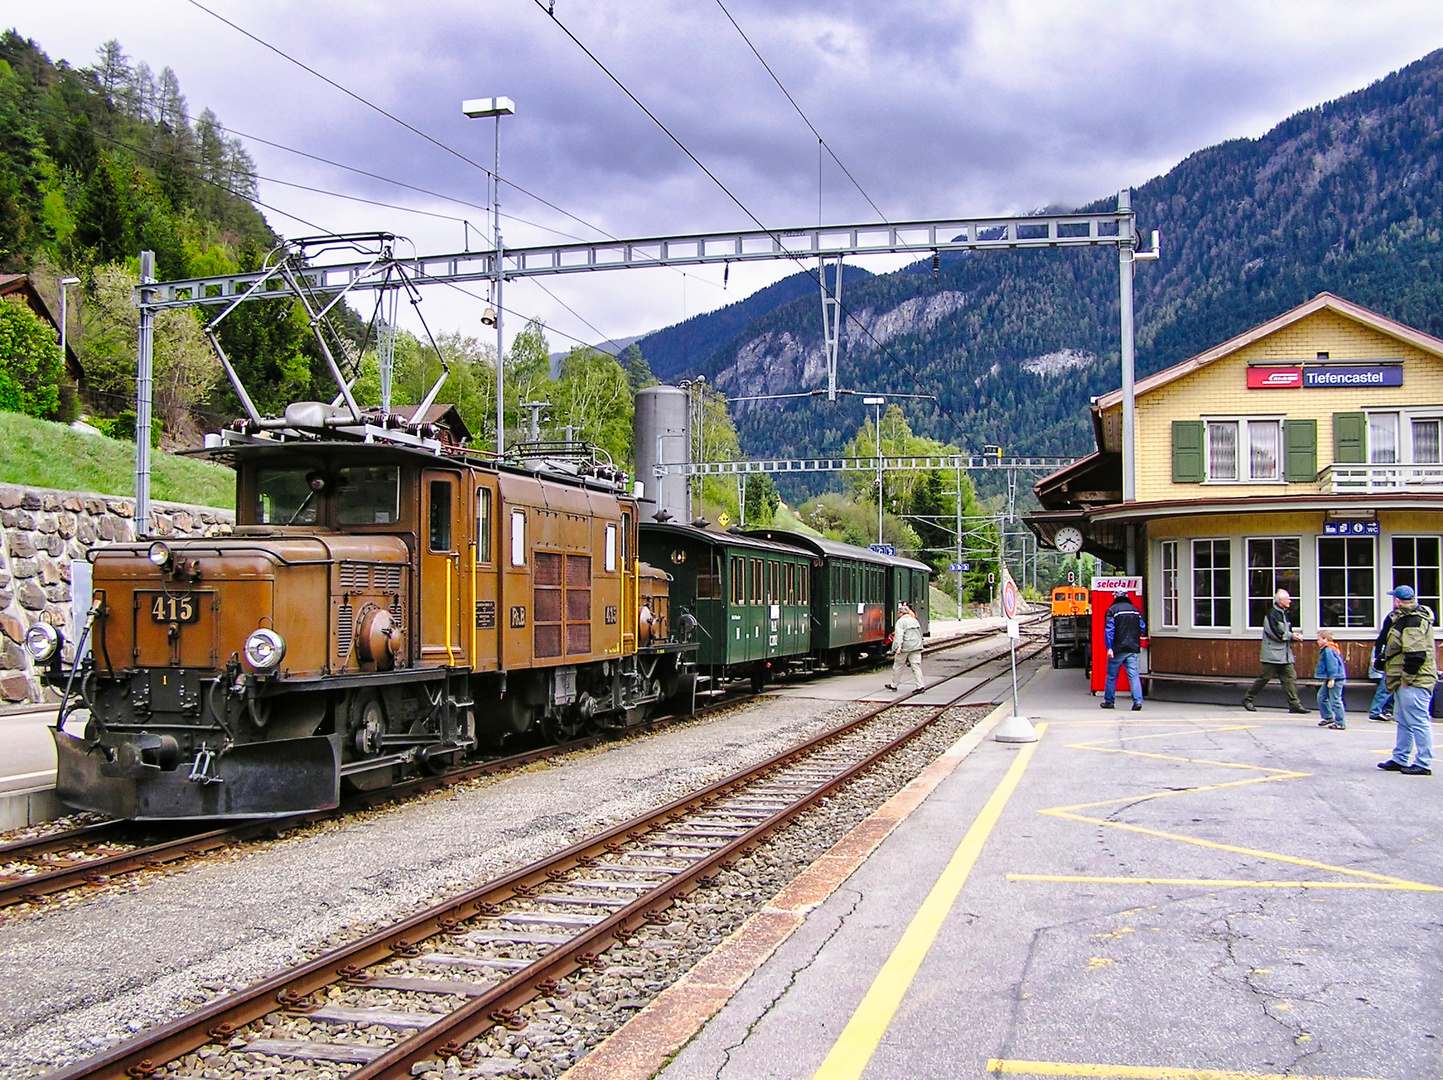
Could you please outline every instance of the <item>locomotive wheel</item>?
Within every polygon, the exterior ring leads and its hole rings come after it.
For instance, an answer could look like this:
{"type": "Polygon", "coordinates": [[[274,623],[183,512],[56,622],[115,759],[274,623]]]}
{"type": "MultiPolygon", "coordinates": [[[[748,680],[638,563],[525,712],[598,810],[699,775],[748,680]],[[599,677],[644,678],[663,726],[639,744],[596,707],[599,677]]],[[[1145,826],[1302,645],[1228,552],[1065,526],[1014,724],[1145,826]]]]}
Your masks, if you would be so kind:
{"type": "Polygon", "coordinates": [[[382,745],[381,741],[386,732],[385,716],[379,698],[373,693],[366,693],[356,699],[352,706],[352,720],[350,726],[352,737],[352,746],[358,758],[372,757],[379,753],[382,745]]]}
{"type": "Polygon", "coordinates": [[[543,735],[550,742],[559,744],[575,740],[583,736],[589,726],[587,720],[578,714],[569,712],[561,715],[546,715],[541,718],[540,724],[543,735]]]}

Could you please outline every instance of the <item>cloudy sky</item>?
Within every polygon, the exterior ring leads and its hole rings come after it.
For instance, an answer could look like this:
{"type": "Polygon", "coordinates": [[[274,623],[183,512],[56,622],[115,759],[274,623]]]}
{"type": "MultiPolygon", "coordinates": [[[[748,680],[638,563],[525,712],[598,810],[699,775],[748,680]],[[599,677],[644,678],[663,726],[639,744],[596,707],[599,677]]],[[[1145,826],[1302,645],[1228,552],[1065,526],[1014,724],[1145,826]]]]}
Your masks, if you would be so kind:
{"type": "MultiPolygon", "coordinates": [[[[908,0],[435,0],[423,6],[364,0],[343,4],[275,0],[52,0],[12,6],[4,19],[58,60],[90,65],[101,42],[115,37],[132,60],[175,69],[193,115],[208,106],[245,141],[258,166],[267,218],[284,235],[385,230],[409,237],[420,254],[460,250],[469,224],[486,231],[487,177],[464,159],[491,163],[493,122],[463,118],[462,99],[505,94],[518,108],[501,126],[502,221],[508,245],[750,228],[749,212],[771,229],[817,223],[862,222],[996,214],[1080,204],[1144,182],[1199,149],[1225,139],[1259,135],[1295,111],[1361,87],[1443,45],[1443,4],[1395,0],[908,0]],[[604,64],[730,191],[708,177],[609,77],[604,64]],[[804,121],[749,46],[743,32],[806,116],[804,121]],[[821,155],[808,119],[840,161],[821,155]],[[378,109],[427,134],[429,143],[378,109]]],[[[570,275],[508,285],[507,309],[547,321],[553,346],[638,334],[740,298],[796,266],[766,264],[734,270],[724,291],[721,268],[570,275]]],[[[480,301],[433,289],[424,304],[431,327],[479,333],[480,301]]]]}

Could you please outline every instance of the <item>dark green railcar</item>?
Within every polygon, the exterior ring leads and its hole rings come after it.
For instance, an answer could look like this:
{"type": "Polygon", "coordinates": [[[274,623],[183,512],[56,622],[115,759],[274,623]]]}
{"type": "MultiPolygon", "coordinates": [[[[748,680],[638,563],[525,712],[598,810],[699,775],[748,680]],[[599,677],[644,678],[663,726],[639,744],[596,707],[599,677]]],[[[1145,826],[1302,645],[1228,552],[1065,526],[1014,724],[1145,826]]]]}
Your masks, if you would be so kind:
{"type": "Polygon", "coordinates": [[[642,560],[671,573],[670,599],[673,628],[686,613],[697,621],[691,638],[698,643],[697,665],[701,687],[719,688],[728,679],[749,678],[758,688],[779,673],[811,669],[813,555],[805,549],[744,534],[714,532],[680,524],[642,523],[640,547],[642,560]]]}
{"type": "Polygon", "coordinates": [[[847,667],[864,657],[875,659],[885,653],[888,630],[887,596],[888,578],[894,558],[866,549],[820,537],[778,530],[754,530],[747,535],[804,549],[815,557],[812,574],[812,649],[815,656],[828,667],[847,667]]]}
{"type": "Polygon", "coordinates": [[[889,636],[895,624],[898,603],[905,601],[910,605],[921,624],[924,637],[930,635],[929,604],[929,595],[931,568],[924,563],[898,556],[888,558],[891,564],[888,574],[887,609],[887,628],[889,636]]]}

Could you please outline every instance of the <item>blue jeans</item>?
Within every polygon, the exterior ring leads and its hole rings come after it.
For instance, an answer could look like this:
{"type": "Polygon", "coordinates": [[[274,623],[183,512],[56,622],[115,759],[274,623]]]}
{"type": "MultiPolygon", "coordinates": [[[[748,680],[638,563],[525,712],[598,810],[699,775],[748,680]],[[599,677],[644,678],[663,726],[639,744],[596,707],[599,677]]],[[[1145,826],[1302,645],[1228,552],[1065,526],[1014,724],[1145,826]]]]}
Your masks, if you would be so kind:
{"type": "Polygon", "coordinates": [[[1376,718],[1382,715],[1389,707],[1394,696],[1386,691],[1386,680],[1380,678],[1378,685],[1369,708],[1369,718],[1376,718]]]}
{"type": "Polygon", "coordinates": [[[1331,689],[1324,684],[1319,686],[1317,695],[1318,707],[1322,719],[1329,720],[1340,726],[1346,726],[1345,708],[1342,694],[1343,688],[1340,678],[1331,689]]]}
{"type": "Polygon", "coordinates": [[[1143,699],[1141,684],[1138,674],[1139,653],[1128,653],[1116,654],[1108,660],[1104,694],[1104,701],[1112,704],[1115,700],[1119,669],[1126,670],[1133,701],[1140,704],[1143,699]]]}
{"type": "Polygon", "coordinates": [[[1398,765],[1408,765],[1410,753],[1413,757],[1412,764],[1431,767],[1433,739],[1430,705],[1433,688],[1423,688],[1400,686],[1396,694],[1395,713],[1397,732],[1392,758],[1398,765]]]}

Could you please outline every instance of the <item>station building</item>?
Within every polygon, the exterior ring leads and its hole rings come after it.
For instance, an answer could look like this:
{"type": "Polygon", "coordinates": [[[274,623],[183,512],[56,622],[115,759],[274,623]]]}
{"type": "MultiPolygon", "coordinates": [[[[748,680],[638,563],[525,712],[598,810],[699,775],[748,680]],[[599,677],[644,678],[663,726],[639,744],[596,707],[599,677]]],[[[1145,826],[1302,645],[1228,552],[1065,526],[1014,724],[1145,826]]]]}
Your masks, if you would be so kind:
{"type": "Polygon", "coordinates": [[[1122,392],[1097,397],[1091,408],[1097,451],[1040,481],[1034,488],[1043,509],[1026,520],[1045,546],[1070,527],[1082,532],[1083,549],[1121,568],[1131,561],[1143,577],[1151,672],[1157,676],[1245,678],[1258,674],[1260,630],[1277,588],[1294,595],[1293,618],[1309,641],[1297,651],[1299,676],[1312,675],[1317,628],[1333,628],[1352,678],[1365,679],[1373,640],[1392,603],[1387,590],[1407,583],[1435,613],[1440,610],[1440,539],[1443,535],[1443,341],[1326,292],[1284,314],[1136,384],[1136,500],[1122,501],[1122,392]]]}

